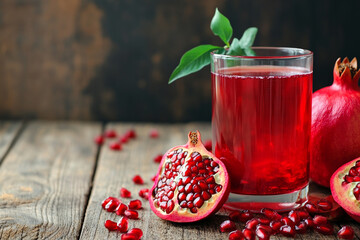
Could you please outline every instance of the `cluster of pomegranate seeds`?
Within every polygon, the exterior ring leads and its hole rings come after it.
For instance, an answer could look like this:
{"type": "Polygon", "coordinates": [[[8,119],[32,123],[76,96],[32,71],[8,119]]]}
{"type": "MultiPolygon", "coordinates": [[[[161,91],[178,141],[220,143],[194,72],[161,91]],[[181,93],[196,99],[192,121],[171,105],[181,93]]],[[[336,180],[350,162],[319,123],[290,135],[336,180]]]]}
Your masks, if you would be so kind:
{"type": "Polygon", "coordinates": [[[135,175],[132,180],[134,180],[132,181],[136,184],[141,184],[139,185],[144,184],[144,182],[141,176],[139,175],[135,175]]]}
{"type": "Polygon", "coordinates": [[[348,183],[360,181],[360,160],[358,161],[356,161],[355,165],[350,169],[348,174],[344,176],[343,183],[343,184],[347,184],[348,183]]]}
{"type": "MultiPolygon", "coordinates": [[[[127,142],[131,139],[136,138],[136,134],[134,130],[132,129],[131,129],[127,131],[121,136],[120,136],[118,140],[114,142],[110,143],[109,147],[111,150],[118,151],[122,150],[122,144],[127,142]]],[[[96,136],[94,140],[97,145],[103,145],[105,142],[105,138],[112,139],[116,138],[118,135],[116,131],[114,130],[108,130],[102,135],[96,136]]]]}
{"type": "Polygon", "coordinates": [[[209,158],[203,159],[201,154],[197,152],[192,152],[189,159],[186,163],[184,159],[188,156],[188,152],[180,148],[171,152],[167,156],[164,171],[159,177],[160,179],[157,186],[153,191],[153,195],[156,200],[158,205],[163,212],[170,213],[176,205],[173,199],[175,190],[177,186],[178,192],[177,199],[181,208],[185,208],[189,209],[191,213],[197,213],[199,208],[204,204],[204,202],[210,199],[212,194],[216,194],[222,190],[222,185],[216,184],[214,176],[219,170],[219,164],[209,158]],[[177,183],[173,180],[180,175],[181,177],[177,183]],[[185,165],[181,172],[179,172],[184,163],[185,165]]]}
{"type": "Polygon", "coordinates": [[[159,163],[161,162],[163,155],[161,154],[157,155],[153,160],[154,162],[159,163]]]}
{"type": "MultiPolygon", "coordinates": [[[[252,213],[246,210],[238,211],[232,211],[229,215],[229,219],[220,224],[220,232],[229,232],[229,240],[246,239],[269,239],[273,235],[280,234],[286,237],[293,237],[297,234],[302,234],[306,233],[311,229],[325,235],[334,235],[334,226],[329,222],[327,217],[318,214],[332,209],[332,202],[325,198],[319,200],[314,203],[309,202],[307,207],[302,208],[291,211],[285,215],[281,215],[275,210],[267,208],[263,208],[260,214],[253,215],[252,213]],[[241,230],[237,230],[234,222],[240,222],[245,223],[245,228],[241,230]]],[[[340,239],[354,239],[354,230],[349,226],[344,226],[339,230],[337,234],[340,239]]]]}

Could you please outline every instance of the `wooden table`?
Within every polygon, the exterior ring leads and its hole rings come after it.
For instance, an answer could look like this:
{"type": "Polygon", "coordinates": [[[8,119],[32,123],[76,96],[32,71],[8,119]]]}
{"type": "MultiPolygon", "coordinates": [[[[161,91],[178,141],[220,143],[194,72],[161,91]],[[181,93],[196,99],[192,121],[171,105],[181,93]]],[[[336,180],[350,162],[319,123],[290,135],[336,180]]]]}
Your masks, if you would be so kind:
{"type": "MultiPolygon", "coordinates": [[[[118,197],[120,187],[125,187],[131,190],[134,198],[139,198],[137,194],[141,188],[150,188],[152,184],[151,178],[157,170],[157,164],[152,161],[157,154],[163,153],[170,147],[185,143],[188,131],[197,129],[201,131],[204,139],[210,138],[210,124],[206,123],[172,124],[151,124],[111,123],[104,125],[99,123],[77,122],[51,122],[37,121],[28,123],[18,122],[0,122],[0,239],[120,239],[120,234],[108,231],[104,226],[105,220],[110,219],[116,221],[120,218],[115,214],[104,211],[101,207],[101,202],[108,196],[118,197]],[[101,147],[95,145],[92,139],[106,129],[114,129],[120,134],[131,128],[135,129],[137,133],[137,138],[124,145],[122,151],[113,151],[108,148],[109,141],[101,147]],[[145,180],[144,186],[134,185],[131,179],[135,174],[140,174],[145,180]],[[159,129],[160,137],[156,139],[149,138],[149,131],[154,128],[159,129]]],[[[139,211],[140,220],[130,220],[130,227],[140,227],[144,232],[143,239],[228,239],[228,234],[218,232],[218,227],[223,220],[227,219],[225,211],[221,211],[217,215],[198,223],[186,224],[177,224],[161,220],[151,211],[147,202],[143,201],[144,209],[139,211]]],[[[302,235],[297,235],[295,239],[336,239],[336,236],[326,236],[313,232],[302,235]]],[[[344,224],[351,225],[355,230],[358,238],[360,234],[360,225],[348,218],[334,224],[337,231],[344,224]]],[[[280,236],[273,236],[272,239],[288,239],[280,236]]]]}

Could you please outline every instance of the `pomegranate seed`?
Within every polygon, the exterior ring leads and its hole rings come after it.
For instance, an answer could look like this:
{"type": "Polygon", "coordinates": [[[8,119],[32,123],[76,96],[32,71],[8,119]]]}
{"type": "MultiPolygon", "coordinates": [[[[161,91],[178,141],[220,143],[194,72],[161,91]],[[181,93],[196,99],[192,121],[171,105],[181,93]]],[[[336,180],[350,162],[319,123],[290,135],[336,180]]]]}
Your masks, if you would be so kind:
{"type": "Polygon", "coordinates": [[[119,141],[122,143],[127,143],[129,139],[127,136],[123,136],[119,138],[119,141]]]}
{"type": "Polygon", "coordinates": [[[318,226],[316,226],[315,230],[325,235],[332,235],[334,232],[333,226],[331,224],[327,223],[326,224],[318,226]]]}
{"type": "Polygon", "coordinates": [[[117,226],[116,222],[114,222],[110,220],[106,220],[104,224],[104,225],[109,231],[113,231],[117,230],[117,226]]]}
{"type": "Polygon", "coordinates": [[[267,218],[262,217],[258,217],[260,218],[257,218],[258,222],[262,224],[269,225],[271,220],[267,218]]]}
{"type": "Polygon", "coordinates": [[[205,140],[204,146],[207,150],[207,151],[211,152],[212,150],[212,141],[211,140],[207,140],[206,142],[205,140]]]}
{"type": "Polygon", "coordinates": [[[317,205],[320,210],[327,211],[331,210],[333,206],[331,202],[325,199],[322,199],[318,201],[317,204],[317,205]]]}
{"type": "Polygon", "coordinates": [[[229,233],[229,240],[243,240],[244,238],[244,237],[243,233],[239,230],[236,230],[229,233]]]}
{"type": "Polygon", "coordinates": [[[121,217],[117,224],[117,227],[118,231],[121,231],[119,232],[124,233],[128,231],[128,219],[126,217],[122,217],[122,219],[121,217]]]}
{"type": "Polygon", "coordinates": [[[315,226],[315,224],[312,218],[310,217],[306,219],[303,221],[307,224],[308,228],[314,228],[315,226]]]}
{"type": "Polygon", "coordinates": [[[316,206],[312,203],[306,203],[305,206],[306,210],[311,214],[313,214],[318,213],[318,209],[317,206],[316,206]]]}
{"type": "Polygon", "coordinates": [[[306,222],[302,221],[300,222],[295,227],[295,231],[300,234],[305,233],[307,230],[307,226],[306,222]]]}
{"type": "Polygon", "coordinates": [[[326,224],[327,222],[327,218],[323,216],[319,215],[315,215],[317,216],[314,216],[313,220],[315,225],[317,226],[326,224]]]}
{"type": "Polygon", "coordinates": [[[156,179],[156,175],[152,177],[151,180],[152,181],[154,182],[156,179]]]}
{"type": "Polygon", "coordinates": [[[248,240],[254,240],[255,238],[255,234],[253,230],[245,228],[245,229],[242,230],[242,232],[244,236],[245,239],[248,240]]]}
{"type": "Polygon", "coordinates": [[[110,138],[114,138],[118,135],[117,134],[115,130],[109,130],[105,132],[105,137],[110,138]]]}
{"type": "Polygon", "coordinates": [[[287,225],[292,227],[293,229],[295,227],[295,223],[288,217],[284,217],[281,219],[281,223],[282,221],[283,225],[287,225]]]}
{"type": "Polygon", "coordinates": [[[255,230],[256,227],[259,222],[256,218],[253,218],[247,221],[245,226],[246,228],[251,230],[255,230]]]}
{"type": "Polygon", "coordinates": [[[288,225],[284,225],[280,227],[280,233],[285,236],[288,237],[294,237],[296,233],[293,227],[288,225]]]}
{"type": "Polygon", "coordinates": [[[136,138],[136,134],[135,130],[131,130],[133,129],[129,130],[125,133],[124,137],[125,136],[129,138],[136,138]]]}
{"type": "Polygon", "coordinates": [[[159,133],[158,130],[154,129],[153,128],[150,132],[150,135],[149,133],[150,138],[158,138],[159,137],[159,133]]]}
{"type": "Polygon", "coordinates": [[[130,198],[131,196],[131,192],[125,188],[121,188],[120,191],[120,196],[124,198],[130,198]]]}
{"type": "Polygon", "coordinates": [[[120,200],[117,199],[113,197],[109,197],[108,199],[104,200],[103,204],[104,206],[105,202],[107,202],[105,206],[103,207],[106,211],[110,212],[114,212],[120,204],[121,203],[120,200]],[[109,200],[109,201],[106,200],[110,199],[109,200]]]}
{"type": "Polygon", "coordinates": [[[139,192],[139,196],[142,198],[146,199],[147,201],[148,197],[149,189],[145,188],[146,189],[141,189],[139,192]]]}
{"type": "Polygon", "coordinates": [[[353,239],[355,235],[354,232],[353,228],[349,226],[344,226],[338,231],[337,236],[341,239],[353,239]]]}
{"type": "Polygon", "coordinates": [[[301,210],[303,209],[299,210],[298,209],[298,214],[301,220],[307,219],[309,217],[309,213],[305,210],[301,210]]]}
{"type": "Polygon", "coordinates": [[[120,205],[120,202],[122,202],[118,199],[114,197],[109,197],[105,199],[104,199],[102,203],[102,206],[104,210],[106,206],[110,201],[118,201],[120,205]]]}
{"type": "Polygon", "coordinates": [[[109,147],[110,147],[111,150],[118,151],[122,149],[122,145],[120,143],[114,142],[116,143],[111,143],[109,147]]]}
{"type": "Polygon", "coordinates": [[[261,208],[261,213],[266,217],[272,220],[281,220],[281,218],[282,218],[280,214],[275,211],[275,210],[267,208],[263,208],[262,210],[261,208]]]}
{"type": "Polygon", "coordinates": [[[143,184],[144,182],[140,175],[135,175],[132,180],[134,180],[132,181],[136,184],[143,184]]]}
{"type": "Polygon", "coordinates": [[[297,211],[295,210],[293,210],[289,212],[288,216],[292,221],[293,223],[294,221],[295,225],[299,224],[300,220],[300,218],[297,211]]]}
{"type": "Polygon", "coordinates": [[[161,154],[157,155],[153,160],[154,162],[159,163],[161,162],[163,155],[161,154]]]}
{"type": "Polygon", "coordinates": [[[104,137],[102,136],[97,136],[96,138],[95,136],[94,142],[98,145],[102,145],[104,142],[104,137]]]}
{"type": "Polygon", "coordinates": [[[142,208],[142,202],[140,200],[136,199],[137,200],[131,200],[128,205],[129,209],[137,210],[142,208]]]}
{"type": "Polygon", "coordinates": [[[125,210],[124,215],[130,219],[138,219],[138,212],[134,210],[125,210]]]}
{"type": "Polygon", "coordinates": [[[128,208],[125,204],[121,203],[120,204],[118,208],[117,207],[116,214],[119,215],[123,215],[126,209],[127,211],[128,209],[128,208]]]}
{"type": "Polygon", "coordinates": [[[141,229],[137,228],[133,228],[127,232],[129,233],[127,234],[132,234],[136,235],[139,239],[143,236],[143,233],[141,229]]]}
{"type": "Polygon", "coordinates": [[[138,236],[134,234],[133,234],[125,233],[127,234],[122,234],[121,236],[121,240],[139,240],[138,236]]]}
{"type": "Polygon", "coordinates": [[[274,220],[270,222],[270,227],[272,228],[273,232],[278,233],[280,229],[281,226],[283,226],[283,223],[281,221],[277,220],[274,220]]]}
{"type": "Polygon", "coordinates": [[[220,231],[223,232],[230,232],[236,230],[236,226],[235,223],[230,220],[225,220],[225,221],[221,223],[220,227],[220,231]]]}
{"type": "Polygon", "coordinates": [[[259,224],[257,227],[255,232],[259,239],[264,240],[268,240],[270,237],[272,230],[269,226],[265,225],[259,224]],[[265,227],[269,227],[270,229],[271,230],[264,228],[265,227]]]}

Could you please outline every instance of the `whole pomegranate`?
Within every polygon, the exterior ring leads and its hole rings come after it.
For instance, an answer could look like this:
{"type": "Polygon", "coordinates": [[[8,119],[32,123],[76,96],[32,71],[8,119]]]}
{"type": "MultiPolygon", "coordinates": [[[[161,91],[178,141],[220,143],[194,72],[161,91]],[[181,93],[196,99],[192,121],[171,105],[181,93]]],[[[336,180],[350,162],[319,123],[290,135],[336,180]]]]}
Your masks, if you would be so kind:
{"type": "Polygon", "coordinates": [[[360,158],[357,158],[343,165],[335,171],[331,178],[330,182],[330,186],[331,192],[335,201],[354,219],[358,222],[360,222],[360,169],[360,158]]]}
{"type": "Polygon", "coordinates": [[[347,57],[343,61],[339,58],[335,64],[333,75],[334,79],[331,86],[320,89],[313,94],[312,101],[312,116],[311,139],[311,149],[310,176],[312,180],[321,185],[326,187],[330,186],[329,180],[335,170],[345,163],[355,158],[360,156],[360,89],[358,85],[358,81],[360,74],[357,68],[357,61],[355,57],[350,63],[347,57]]]}
{"type": "Polygon", "coordinates": [[[200,133],[198,132],[190,132],[188,136],[188,143],[185,145],[173,147],[164,154],[158,170],[154,185],[151,190],[149,199],[150,207],[156,215],[163,219],[175,222],[192,222],[200,220],[216,212],[223,204],[227,199],[230,191],[228,174],[224,164],[211,153],[206,150],[201,141],[200,133]]]}

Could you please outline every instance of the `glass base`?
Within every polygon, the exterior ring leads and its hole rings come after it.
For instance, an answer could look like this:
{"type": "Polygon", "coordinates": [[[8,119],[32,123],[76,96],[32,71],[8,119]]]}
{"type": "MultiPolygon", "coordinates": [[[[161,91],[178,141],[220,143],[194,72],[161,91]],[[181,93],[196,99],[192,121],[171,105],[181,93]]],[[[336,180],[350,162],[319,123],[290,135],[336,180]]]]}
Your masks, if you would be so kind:
{"type": "Polygon", "coordinates": [[[263,208],[270,208],[275,210],[279,212],[285,212],[297,208],[304,206],[307,201],[308,192],[310,187],[307,184],[303,189],[295,191],[291,193],[275,195],[245,195],[230,193],[228,200],[224,205],[224,209],[235,210],[246,209],[255,212],[259,212],[263,208]]]}

